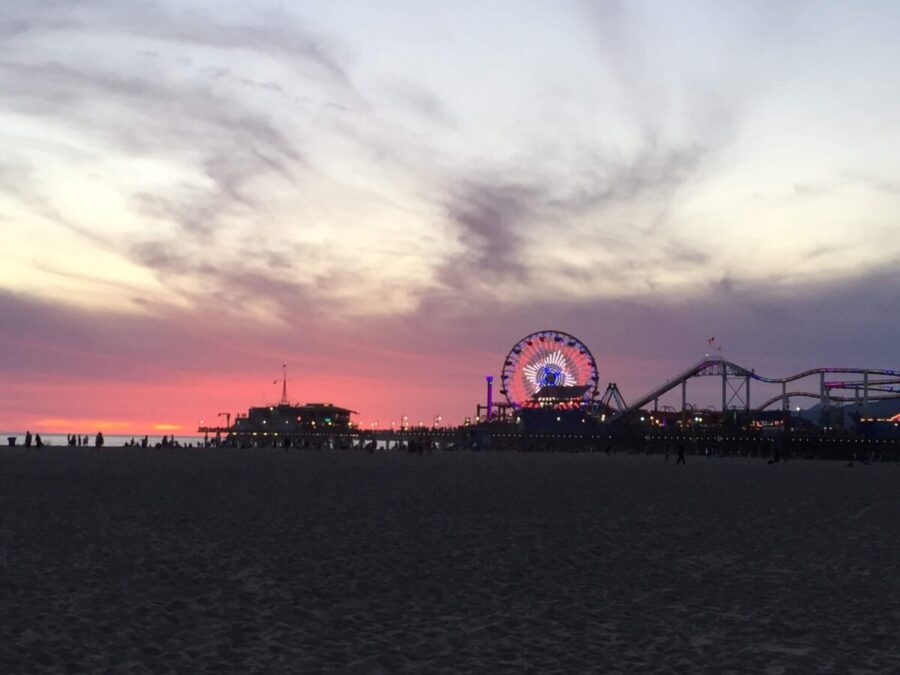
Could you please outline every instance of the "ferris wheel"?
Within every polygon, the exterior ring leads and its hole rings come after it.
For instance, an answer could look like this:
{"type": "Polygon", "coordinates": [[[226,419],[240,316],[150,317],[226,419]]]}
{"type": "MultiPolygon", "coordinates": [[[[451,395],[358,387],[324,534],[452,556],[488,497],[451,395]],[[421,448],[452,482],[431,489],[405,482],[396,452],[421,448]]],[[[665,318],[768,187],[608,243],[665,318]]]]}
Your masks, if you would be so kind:
{"type": "Polygon", "coordinates": [[[529,401],[545,387],[586,387],[584,397],[591,401],[598,396],[599,378],[594,357],[584,343],[568,333],[546,329],[529,335],[515,344],[505,359],[501,376],[501,392],[512,406],[519,408],[529,401]]]}

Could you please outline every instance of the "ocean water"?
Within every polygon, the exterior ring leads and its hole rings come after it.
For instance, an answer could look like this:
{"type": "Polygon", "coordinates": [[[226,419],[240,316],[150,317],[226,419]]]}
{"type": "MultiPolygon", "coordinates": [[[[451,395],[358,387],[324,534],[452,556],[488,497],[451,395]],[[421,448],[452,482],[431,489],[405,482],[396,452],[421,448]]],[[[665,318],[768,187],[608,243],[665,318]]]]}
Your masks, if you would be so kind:
{"type": "MultiPolygon", "coordinates": [[[[131,442],[132,438],[139,444],[144,435],[128,435],[104,434],[105,446],[117,447],[131,442]]],[[[17,447],[24,445],[25,432],[21,431],[14,432],[0,432],[0,446],[9,447],[9,438],[15,438],[17,447]]],[[[66,434],[41,434],[43,444],[58,447],[64,447],[68,445],[66,434]]],[[[175,435],[175,440],[182,445],[203,443],[204,437],[200,435],[175,435]]],[[[162,434],[149,435],[149,444],[153,446],[162,440],[162,434]]],[[[88,434],[88,445],[93,446],[96,434],[88,434]]]]}

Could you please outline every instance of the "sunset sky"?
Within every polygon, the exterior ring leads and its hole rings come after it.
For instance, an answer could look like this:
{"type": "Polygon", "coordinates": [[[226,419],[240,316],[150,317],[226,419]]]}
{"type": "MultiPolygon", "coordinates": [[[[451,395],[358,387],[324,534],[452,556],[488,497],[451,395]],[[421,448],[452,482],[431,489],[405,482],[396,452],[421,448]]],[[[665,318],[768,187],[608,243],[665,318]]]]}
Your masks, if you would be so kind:
{"type": "Polygon", "coordinates": [[[0,13],[0,430],[190,432],[202,420],[278,399],[281,363],[287,363],[291,399],[332,402],[359,411],[359,422],[443,418],[458,423],[483,397],[484,375],[498,373],[506,352],[522,336],[547,327],[571,332],[588,344],[597,360],[602,386],[614,382],[632,399],[701,358],[714,335],[728,358],[774,377],[817,366],[900,367],[900,4],[893,2],[620,2],[499,0],[472,2],[67,1],[1,3],[0,13]]]}

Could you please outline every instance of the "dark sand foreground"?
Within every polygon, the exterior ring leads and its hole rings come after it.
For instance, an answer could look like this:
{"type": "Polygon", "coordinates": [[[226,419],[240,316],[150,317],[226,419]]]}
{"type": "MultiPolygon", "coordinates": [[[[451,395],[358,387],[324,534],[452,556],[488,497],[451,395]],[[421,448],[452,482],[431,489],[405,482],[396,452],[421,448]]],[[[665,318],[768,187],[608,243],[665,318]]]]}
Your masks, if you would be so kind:
{"type": "Polygon", "coordinates": [[[106,449],[100,451],[68,449],[0,451],[0,673],[73,672],[479,672],[900,672],[900,466],[797,461],[772,467],[762,460],[689,458],[686,468],[645,456],[447,453],[424,456],[319,451],[106,449]]]}

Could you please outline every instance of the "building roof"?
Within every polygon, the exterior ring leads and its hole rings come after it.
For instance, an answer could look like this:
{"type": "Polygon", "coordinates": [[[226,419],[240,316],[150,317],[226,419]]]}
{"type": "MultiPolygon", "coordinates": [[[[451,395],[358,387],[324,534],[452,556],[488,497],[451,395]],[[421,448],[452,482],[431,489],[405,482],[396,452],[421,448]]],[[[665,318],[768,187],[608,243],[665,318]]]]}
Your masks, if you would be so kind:
{"type": "Polygon", "coordinates": [[[292,411],[315,412],[333,412],[351,414],[357,414],[359,412],[337,406],[330,403],[312,403],[300,404],[278,403],[278,404],[266,406],[254,406],[251,410],[265,409],[276,410],[274,409],[282,410],[287,409],[292,411]]]}
{"type": "Polygon", "coordinates": [[[583,398],[591,385],[581,385],[579,386],[543,386],[532,398],[533,401],[549,400],[550,401],[569,401],[583,398]]]}

